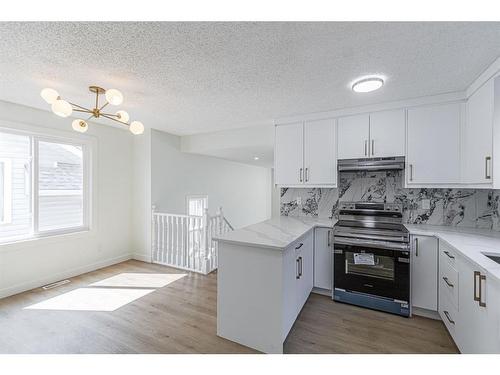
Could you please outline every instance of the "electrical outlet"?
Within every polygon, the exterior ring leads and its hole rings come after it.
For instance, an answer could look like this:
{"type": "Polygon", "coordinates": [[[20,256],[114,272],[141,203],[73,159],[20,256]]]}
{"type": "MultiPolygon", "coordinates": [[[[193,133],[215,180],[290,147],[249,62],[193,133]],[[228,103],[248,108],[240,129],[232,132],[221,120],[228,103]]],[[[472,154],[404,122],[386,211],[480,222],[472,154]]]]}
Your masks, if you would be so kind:
{"type": "Polygon", "coordinates": [[[430,209],[430,200],[428,199],[424,199],[421,201],[421,205],[422,209],[430,209]]]}
{"type": "Polygon", "coordinates": [[[296,201],[297,204],[300,205],[302,204],[302,200],[300,196],[297,196],[296,201]]]}

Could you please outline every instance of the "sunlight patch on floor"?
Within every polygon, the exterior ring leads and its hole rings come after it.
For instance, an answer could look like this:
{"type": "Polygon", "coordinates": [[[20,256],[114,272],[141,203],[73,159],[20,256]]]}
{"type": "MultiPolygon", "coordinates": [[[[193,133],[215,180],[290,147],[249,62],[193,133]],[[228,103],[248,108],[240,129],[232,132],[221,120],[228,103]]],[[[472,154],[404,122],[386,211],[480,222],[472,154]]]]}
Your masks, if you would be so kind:
{"type": "Polygon", "coordinates": [[[176,274],[146,273],[122,273],[91,284],[88,286],[111,287],[122,287],[126,288],[128,287],[143,288],[161,288],[188,275],[182,273],[176,274]]]}
{"type": "Polygon", "coordinates": [[[154,289],[131,289],[109,288],[80,288],[24,308],[24,309],[41,310],[68,310],[91,311],[113,311],[154,291],[154,289]]]}

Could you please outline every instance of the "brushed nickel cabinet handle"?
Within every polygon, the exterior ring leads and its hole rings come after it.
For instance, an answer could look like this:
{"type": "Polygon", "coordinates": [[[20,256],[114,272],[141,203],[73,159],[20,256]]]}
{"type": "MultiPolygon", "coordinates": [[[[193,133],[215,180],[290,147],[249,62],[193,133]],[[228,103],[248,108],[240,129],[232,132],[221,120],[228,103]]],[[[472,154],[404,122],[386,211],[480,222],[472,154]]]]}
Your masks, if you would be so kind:
{"type": "Polygon", "coordinates": [[[447,251],[443,251],[445,255],[446,254],[450,259],[454,259],[456,258],[447,251]]]}
{"type": "Polygon", "coordinates": [[[447,319],[451,324],[455,325],[455,321],[452,320],[448,311],[444,310],[446,311],[443,311],[447,319]]]}
{"type": "Polygon", "coordinates": [[[419,255],[419,251],[418,238],[415,238],[415,256],[418,257],[419,255]]]}
{"type": "Polygon", "coordinates": [[[474,281],[473,285],[474,289],[474,301],[480,301],[480,294],[479,296],[476,292],[477,290],[477,281],[480,276],[480,272],[478,271],[474,271],[474,281]]]}
{"type": "Polygon", "coordinates": [[[296,279],[299,279],[300,278],[299,267],[299,258],[297,258],[296,261],[296,279]]]}
{"type": "Polygon", "coordinates": [[[409,164],[410,172],[409,181],[413,181],[413,164],[409,164]]]}
{"type": "Polygon", "coordinates": [[[303,259],[301,255],[299,258],[299,278],[302,277],[303,273],[303,259]]]}
{"type": "Polygon", "coordinates": [[[483,297],[482,288],[483,281],[486,281],[486,276],[484,275],[480,275],[479,280],[479,306],[484,307],[486,307],[486,302],[483,302],[482,297],[483,297]]]}
{"type": "Polygon", "coordinates": [[[367,142],[369,141],[365,140],[364,143],[364,155],[367,156],[367,142]]]}
{"type": "Polygon", "coordinates": [[[299,182],[303,182],[303,168],[300,168],[299,171],[299,182]]]}
{"type": "Polygon", "coordinates": [[[330,247],[331,245],[330,241],[331,231],[327,231],[327,246],[330,247]]]}
{"type": "Polygon", "coordinates": [[[488,165],[491,160],[491,158],[490,156],[486,156],[485,159],[485,179],[491,179],[491,175],[489,174],[488,165]]]}
{"type": "Polygon", "coordinates": [[[309,168],[305,168],[305,182],[308,182],[309,180],[309,168]]]}
{"type": "Polygon", "coordinates": [[[300,243],[296,248],[295,246],[295,250],[296,250],[300,249],[303,245],[303,243],[300,243]]]}
{"type": "Polygon", "coordinates": [[[448,278],[446,277],[442,277],[442,278],[449,287],[454,287],[454,284],[450,283],[448,278]]]}
{"type": "Polygon", "coordinates": [[[371,153],[373,157],[374,154],[374,139],[372,139],[371,146],[371,153]]]}

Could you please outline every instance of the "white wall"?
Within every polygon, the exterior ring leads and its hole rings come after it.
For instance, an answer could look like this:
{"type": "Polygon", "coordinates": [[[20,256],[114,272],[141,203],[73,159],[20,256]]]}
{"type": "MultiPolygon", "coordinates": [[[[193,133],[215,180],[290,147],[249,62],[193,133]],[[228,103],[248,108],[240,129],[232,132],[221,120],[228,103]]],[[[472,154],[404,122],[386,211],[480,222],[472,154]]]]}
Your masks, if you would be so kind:
{"type": "Polygon", "coordinates": [[[93,183],[92,227],[91,231],[10,244],[0,245],[0,297],[13,294],[114,263],[131,258],[132,168],[132,149],[133,135],[127,131],[99,124],[91,124],[88,133],[82,135],[71,130],[71,118],[62,119],[48,112],[0,101],[0,127],[8,127],[20,130],[28,130],[40,132],[44,134],[72,138],[85,137],[91,141],[93,146],[93,169],[92,173],[93,183]]]}
{"type": "Polygon", "coordinates": [[[234,227],[239,228],[260,221],[268,219],[271,215],[271,169],[224,160],[212,157],[186,153],[181,152],[181,142],[180,137],[153,129],[151,137],[152,156],[151,161],[151,200],[160,212],[186,214],[186,195],[208,195],[209,210],[211,214],[215,213],[217,207],[222,206],[226,217],[234,227]]]}

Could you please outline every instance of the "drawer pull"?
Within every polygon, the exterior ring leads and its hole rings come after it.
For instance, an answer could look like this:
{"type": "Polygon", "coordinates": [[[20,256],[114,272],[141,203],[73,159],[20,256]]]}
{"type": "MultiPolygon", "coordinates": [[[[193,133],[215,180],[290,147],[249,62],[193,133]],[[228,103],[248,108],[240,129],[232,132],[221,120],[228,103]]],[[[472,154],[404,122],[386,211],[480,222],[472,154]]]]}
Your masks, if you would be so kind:
{"type": "Polygon", "coordinates": [[[303,243],[300,243],[296,248],[295,246],[295,250],[296,250],[300,249],[303,245],[303,243]]]}
{"type": "Polygon", "coordinates": [[[480,302],[480,293],[479,295],[476,293],[477,289],[477,281],[479,276],[480,278],[480,272],[478,271],[474,271],[474,284],[473,282],[474,290],[474,301],[480,302]]]}
{"type": "Polygon", "coordinates": [[[302,277],[303,273],[303,259],[300,255],[299,260],[299,278],[302,277]]]}
{"type": "Polygon", "coordinates": [[[442,278],[448,286],[453,288],[454,286],[454,284],[450,283],[448,278],[446,277],[442,277],[442,278]]]}
{"type": "Polygon", "coordinates": [[[479,280],[479,306],[484,307],[486,307],[486,302],[483,302],[482,297],[482,287],[483,281],[486,281],[486,276],[484,275],[480,275],[479,280]]]}
{"type": "Polygon", "coordinates": [[[298,258],[296,260],[296,279],[299,279],[300,278],[299,263],[300,262],[298,258]]]}
{"type": "Polygon", "coordinates": [[[450,259],[455,259],[455,256],[451,255],[448,251],[443,251],[445,255],[446,254],[450,259]]]}
{"type": "Polygon", "coordinates": [[[451,319],[449,312],[445,310],[446,311],[443,311],[447,319],[451,324],[455,325],[455,321],[451,319]]]}
{"type": "Polygon", "coordinates": [[[418,257],[419,255],[419,250],[418,252],[419,248],[418,243],[418,239],[416,236],[415,241],[415,256],[418,257]]]}

